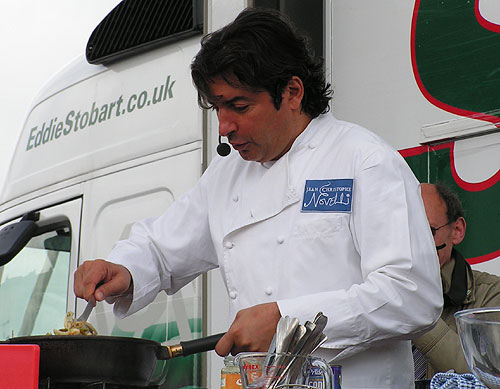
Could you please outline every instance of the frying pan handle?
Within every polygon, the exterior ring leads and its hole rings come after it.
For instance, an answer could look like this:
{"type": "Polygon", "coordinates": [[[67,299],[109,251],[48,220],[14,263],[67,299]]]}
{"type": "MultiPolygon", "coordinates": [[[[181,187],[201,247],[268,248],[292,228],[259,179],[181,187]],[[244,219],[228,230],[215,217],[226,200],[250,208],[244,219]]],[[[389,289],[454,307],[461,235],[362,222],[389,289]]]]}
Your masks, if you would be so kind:
{"type": "Polygon", "coordinates": [[[215,346],[225,333],[221,333],[213,335],[207,337],[196,339],[189,341],[180,342],[182,349],[182,355],[186,356],[198,353],[203,352],[214,350],[215,346]]]}
{"type": "Polygon", "coordinates": [[[209,351],[214,349],[217,343],[222,337],[226,333],[221,333],[214,335],[189,341],[180,342],[178,345],[164,346],[159,345],[157,352],[157,358],[161,360],[169,359],[174,358],[180,356],[186,356],[202,352],[209,351]]]}

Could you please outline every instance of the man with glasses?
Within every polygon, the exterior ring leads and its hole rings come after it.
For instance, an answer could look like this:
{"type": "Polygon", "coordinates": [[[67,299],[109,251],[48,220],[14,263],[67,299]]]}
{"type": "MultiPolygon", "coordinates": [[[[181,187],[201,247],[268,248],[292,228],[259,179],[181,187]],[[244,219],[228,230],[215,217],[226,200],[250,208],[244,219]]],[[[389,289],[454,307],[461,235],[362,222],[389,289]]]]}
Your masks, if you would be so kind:
{"type": "Polygon", "coordinates": [[[466,309],[493,306],[500,306],[500,277],[483,272],[473,270],[462,255],[454,246],[458,245],[464,239],[466,228],[466,223],[462,206],[458,196],[447,187],[442,184],[421,184],[421,192],[426,213],[435,242],[440,264],[444,299],[444,305],[441,318],[433,329],[412,342],[425,358],[427,364],[422,375],[417,373],[418,368],[417,357],[415,359],[416,379],[429,378],[436,373],[452,370],[458,373],[465,373],[470,371],[464,357],[456,327],[454,316],[455,312],[466,309]]]}

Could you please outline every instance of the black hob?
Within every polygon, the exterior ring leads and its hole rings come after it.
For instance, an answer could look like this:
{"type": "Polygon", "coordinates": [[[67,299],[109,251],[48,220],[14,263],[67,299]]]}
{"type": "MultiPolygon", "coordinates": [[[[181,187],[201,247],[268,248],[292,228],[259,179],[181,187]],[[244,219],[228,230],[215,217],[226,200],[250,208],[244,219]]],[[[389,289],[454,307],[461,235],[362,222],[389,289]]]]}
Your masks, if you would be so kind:
{"type": "Polygon", "coordinates": [[[159,389],[161,386],[149,386],[145,387],[143,386],[123,385],[111,384],[103,382],[81,383],[75,382],[55,382],[49,378],[43,378],[45,379],[40,379],[38,388],[41,389],[159,389]]]}

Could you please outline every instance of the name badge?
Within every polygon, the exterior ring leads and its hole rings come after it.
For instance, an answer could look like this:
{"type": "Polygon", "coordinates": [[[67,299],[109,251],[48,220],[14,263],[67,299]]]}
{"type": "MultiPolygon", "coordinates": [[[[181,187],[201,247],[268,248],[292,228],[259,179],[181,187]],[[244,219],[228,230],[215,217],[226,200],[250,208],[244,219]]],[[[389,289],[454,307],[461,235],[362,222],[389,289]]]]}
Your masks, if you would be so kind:
{"type": "Polygon", "coordinates": [[[329,180],[306,180],[303,199],[302,212],[351,212],[351,208],[353,196],[352,190],[353,186],[353,179],[333,179],[329,180]]]}

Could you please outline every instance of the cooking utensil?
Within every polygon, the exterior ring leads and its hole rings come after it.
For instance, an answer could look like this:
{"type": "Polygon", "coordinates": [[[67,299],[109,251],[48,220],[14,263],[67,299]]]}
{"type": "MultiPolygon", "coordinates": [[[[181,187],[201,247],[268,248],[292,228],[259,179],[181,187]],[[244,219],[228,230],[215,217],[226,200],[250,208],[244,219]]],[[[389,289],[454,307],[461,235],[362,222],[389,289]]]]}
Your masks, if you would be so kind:
{"type": "Polygon", "coordinates": [[[316,326],[313,322],[307,321],[304,325],[305,331],[301,338],[297,344],[294,349],[289,350],[292,354],[297,355],[301,354],[301,352],[304,346],[308,340],[311,334],[316,326]]]}
{"type": "Polygon", "coordinates": [[[327,317],[321,313],[316,316],[314,323],[314,327],[299,353],[299,354],[303,355],[307,355],[311,353],[318,345],[318,343],[322,337],[324,328],[325,328],[328,320],[327,317]]]}
{"type": "Polygon", "coordinates": [[[282,379],[286,378],[286,383],[296,382],[296,380],[300,372],[301,366],[296,363],[295,356],[305,356],[308,354],[303,350],[310,340],[312,334],[316,328],[316,324],[312,322],[308,321],[304,324],[305,331],[295,348],[290,350],[291,353],[288,359],[286,367],[282,374],[282,379]]]}
{"type": "Polygon", "coordinates": [[[478,379],[490,389],[500,389],[500,308],[478,308],[460,311],[455,314],[455,319],[465,358],[471,370],[478,379]]]}
{"type": "Polygon", "coordinates": [[[97,336],[33,336],[12,338],[6,341],[7,344],[37,344],[40,348],[40,364],[39,375],[40,379],[50,377],[51,382],[79,382],[83,383],[102,382],[110,384],[145,386],[149,385],[157,361],[213,350],[218,341],[224,334],[218,334],[207,337],[181,342],[177,345],[163,346],[159,343],[151,340],[135,338],[95,335],[97,336]]]}
{"type": "Polygon", "coordinates": [[[267,355],[265,362],[265,366],[269,366],[271,365],[273,361],[271,360],[275,354],[276,350],[276,332],[273,337],[268,350],[267,355]]]}
{"type": "Polygon", "coordinates": [[[307,321],[304,326],[305,332],[297,328],[301,333],[297,335],[298,342],[294,345],[290,344],[288,351],[290,353],[288,357],[282,360],[283,365],[286,366],[282,373],[281,380],[277,380],[276,383],[280,382],[284,382],[287,384],[295,382],[301,373],[300,371],[301,367],[295,358],[298,356],[308,356],[322,344],[327,339],[326,335],[322,332],[326,326],[328,318],[319,312],[312,322],[307,321]]]}
{"type": "Polygon", "coordinates": [[[84,310],[80,316],[75,320],[77,321],[87,321],[92,311],[96,304],[96,301],[94,295],[92,295],[88,301],[88,302],[84,310]]]}
{"type": "Polygon", "coordinates": [[[289,316],[285,316],[280,319],[277,326],[276,335],[276,354],[268,354],[269,356],[268,360],[266,360],[268,368],[271,369],[282,366],[286,366],[289,355],[285,354],[288,352],[288,348],[293,338],[300,321],[296,318],[290,318],[289,316]]]}
{"type": "MultiPolygon", "coordinates": [[[[315,323],[307,322],[307,326],[306,331],[300,342],[293,351],[293,355],[306,356],[312,353],[319,345],[319,338],[324,338],[321,343],[326,339],[326,335],[321,333],[317,340],[313,339],[316,337],[315,332],[318,327],[315,323]],[[314,345],[309,344],[314,341],[314,345]]],[[[301,366],[292,359],[289,363],[291,365],[288,367],[289,373],[287,370],[288,378],[289,382],[295,382],[300,373],[301,366]]]]}
{"type": "Polygon", "coordinates": [[[286,342],[280,342],[279,338],[286,338],[288,334],[282,334],[286,330],[288,331],[292,330],[286,326],[290,319],[286,317],[278,323],[276,335],[276,351],[277,355],[272,354],[267,356],[265,363],[266,371],[272,372],[277,378],[271,382],[269,388],[279,387],[284,384],[290,384],[296,382],[301,373],[301,366],[298,362],[297,357],[306,357],[322,343],[326,340],[326,336],[322,332],[325,327],[328,319],[321,312],[316,315],[313,322],[307,321],[303,326],[297,323],[295,330],[289,342],[287,347],[283,347],[286,342]],[[280,347],[277,346],[282,343],[280,347]]]}
{"type": "Polygon", "coordinates": [[[299,320],[296,318],[291,318],[287,316],[281,319],[278,323],[276,336],[276,353],[281,353],[286,352],[298,325],[299,325],[299,320]]]}
{"type": "Polygon", "coordinates": [[[318,336],[316,343],[313,347],[311,353],[312,354],[328,339],[327,335],[323,334],[321,334],[319,338],[318,336]]]}
{"type": "Polygon", "coordinates": [[[306,326],[302,325],[297,326],[297,327],[293,337],[288,348],[288,351],[293,354],[297,354],[297,350],[298,352],[302,347],[305,340],[305,336],[307,332],[306,326]]]}

